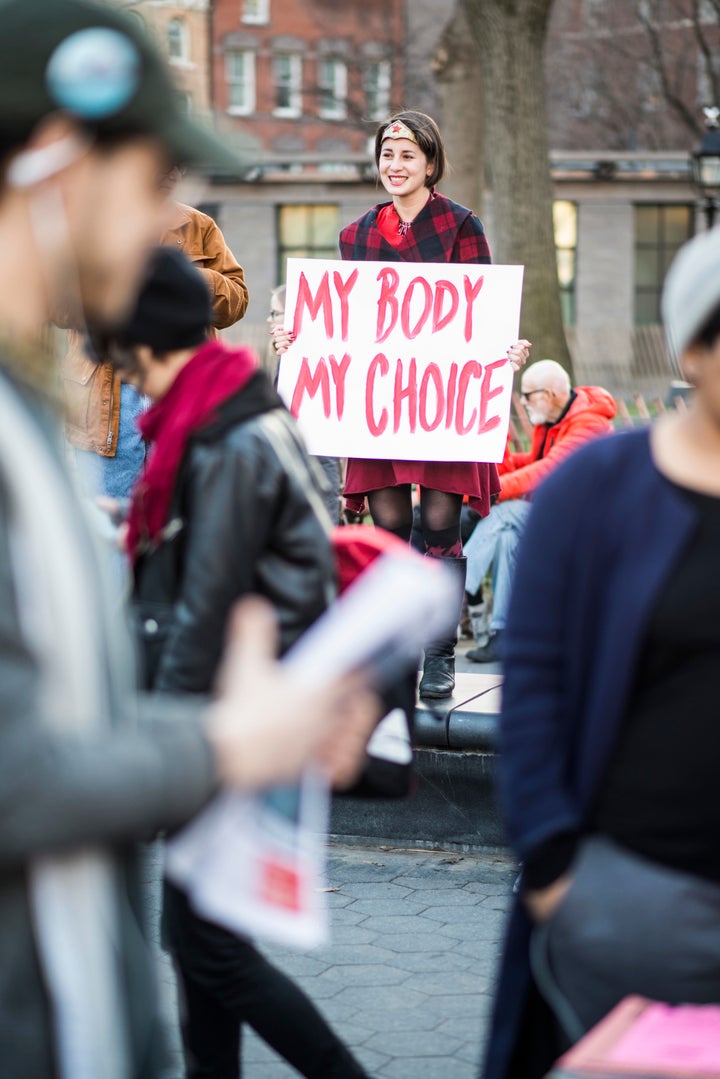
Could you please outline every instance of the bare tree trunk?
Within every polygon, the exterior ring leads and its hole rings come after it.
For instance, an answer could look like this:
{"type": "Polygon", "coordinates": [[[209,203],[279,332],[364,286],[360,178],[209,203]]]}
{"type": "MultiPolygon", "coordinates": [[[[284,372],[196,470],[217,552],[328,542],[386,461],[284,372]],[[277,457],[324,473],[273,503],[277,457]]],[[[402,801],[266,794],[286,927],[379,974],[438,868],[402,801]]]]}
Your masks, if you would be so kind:
{"type": "Polygon", "coordinates": [[[525,264],[522,334],[533,341],[533,358],[549,357],[572,369],[562,321],[552,218],[553,190],[550,172],[545,89],[544,50],[549,16],[554,0],[460,0],[478,49],[484,88],[485,150],[493,198],[493,255],[496,262],[525,264]]]}
{"type": "Polygon", "coordinates": [[[439,102],[438,115],[450,167],[443,182],[443,192],[456,201],[468,207],[481,217],[485,182],[482,97],[483,93],[482,79],[475,44],[471,36],[462,6],[458,4],[435,50],[433,64],[439,102]]]}

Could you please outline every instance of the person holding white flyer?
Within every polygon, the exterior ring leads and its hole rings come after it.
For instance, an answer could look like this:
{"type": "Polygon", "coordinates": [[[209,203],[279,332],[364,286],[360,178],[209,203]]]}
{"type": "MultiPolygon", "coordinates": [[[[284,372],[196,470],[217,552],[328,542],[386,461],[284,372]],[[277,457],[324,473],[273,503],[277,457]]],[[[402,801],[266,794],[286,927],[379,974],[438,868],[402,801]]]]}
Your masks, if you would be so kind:
{"type": "MultiPolygon", "coordinates": [[[[290,418],[252,353],[206,338],[211,316],[209,291],[199,272],[178,251],[156,248],[133,314],[110,338],[94,342],[99,359],[109,358],[125,380],[150,397],[152,405],[141,421],[141,431],[151,445],[147,466],[137,488],[128,519],[127,544],[133,564],[134,591],[148,687],[163,693],[210,693],[215,682],[228,618],[235,600],[252,592],[271,600],[278,616],[283,653],[324,610],[335,594],[333,560],[323,505],[314,485],[312,469],[290,418]]],[[[240,1075],[241,1028],[245,1022],[303,1075],[316,1079],[363,1079],[365,1072],[300,988],[264,958],[248,940],[197,914],[185,892],[165,879],[163,934],[178,971],[183,1009],[183,1033],[189,1079],[232,1079],[240,1075]]]]}
{"type": "MultiPolygon", "coordinates": [[[[435,190],[443,178],[446,162],[444,144],[435,120],[423,113],[410,110],[399,113],[378,126],[375,138],[375,163],[390,201],[377,205],[340,232],[340,251],[342,259],[384,262],[482,264],[492,260],[481,222],[474,213],[435,190]]],[[[481,517],[488,514],[492,499],[500,490],[496,465],[484,462],[450,462],[437,458],[418,460],[361,459],[349,457],[344,493],[347,508],[362,513],[367,503],[374,523],[409,543],[413,524],[412,485],[420,486],[421,525],[426,557],[442,560],[457,576],[461,596],[466,572],[460,535],[460,516],[464,495],[481,517]]],[[[419,685],[421,698],[446,698],[454,689],[454,658],[456,639],[454,632],[426,647],[423,675],[419,685]]],[[[506,360],[516,370],[526,362],[531,345],[522,339],[507,349],[506,360]]],[[[290,331],[280,328],[274,331],[277,352],[282,355],[295,339],[290,331]]]]}

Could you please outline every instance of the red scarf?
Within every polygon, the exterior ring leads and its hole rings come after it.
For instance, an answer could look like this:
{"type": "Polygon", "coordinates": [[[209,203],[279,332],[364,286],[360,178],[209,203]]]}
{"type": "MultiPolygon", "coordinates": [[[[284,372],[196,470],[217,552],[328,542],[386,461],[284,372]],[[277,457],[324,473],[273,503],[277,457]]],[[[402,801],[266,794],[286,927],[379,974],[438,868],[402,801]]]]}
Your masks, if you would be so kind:
{"type": "Polygon", "coordinates": [[[145,546],[157,543],[166,524],[178,471],[191,435],[216,421],[219,406],[243,388],[257,368],[257,361],[249,349],[229,349],[215,339],[203,345],[180,371],[167,393],[139,419],[138,427],[144,440],[152,445],[145,469],[134,490],[128,521],[127,549],[134,562],[145,546]]]}

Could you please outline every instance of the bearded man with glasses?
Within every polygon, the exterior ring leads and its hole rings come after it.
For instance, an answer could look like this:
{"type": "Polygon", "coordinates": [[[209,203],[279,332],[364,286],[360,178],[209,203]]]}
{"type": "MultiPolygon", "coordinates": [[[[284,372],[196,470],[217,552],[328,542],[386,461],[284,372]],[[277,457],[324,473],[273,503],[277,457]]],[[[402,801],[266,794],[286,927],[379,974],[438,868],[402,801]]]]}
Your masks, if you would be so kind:
{"type": "Polygon", "coordinates": [[[467,560],[467,589],[469,605],[479,602],[483,581],[488,571],[492,571],[493,607],[487,643],[467,652],[467,658],[476,663],[489,663],[501,659],[501,645],[519,541],[530,509],[530,500],[536,487],[559,463],[586,441],[611,432],[616,406],[610,394],[601,387],[572,387],[568,373],[555,361],[544,359],[528,367],[523,376],[521,398],[533,428],[530,451],[515,453],[508,450],[499,469],[501,490],[488,516],[479,521],[464,549],[467,560]]]}

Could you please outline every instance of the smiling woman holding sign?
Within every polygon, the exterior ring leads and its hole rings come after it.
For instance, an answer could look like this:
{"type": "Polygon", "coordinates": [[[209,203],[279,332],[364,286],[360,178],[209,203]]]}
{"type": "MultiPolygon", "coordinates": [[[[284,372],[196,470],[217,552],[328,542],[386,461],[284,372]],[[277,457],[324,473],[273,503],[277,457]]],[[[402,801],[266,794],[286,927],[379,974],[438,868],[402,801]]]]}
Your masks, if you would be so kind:
{"type": "MultiPolygon", "coordinates": [[[[430,117],[417,111],[405,111],[379,126],[375,140],[375,158],[383,185],[393,199],[374,207],[340,233],[340,254],[346,260],[428,263],[490,264],[490,252],[480,220],[469,210],[435,191],[444,174],[446,157],[439,129],[430,117]]],[[[344,495],[349,508],[361,512],[367,500],[374,523],[409,542],[412,526],[411,485],[416,484],[421,488],[421,526],[427,556],[445,560],[455,570],[464,588],[465,567],[460,536],[460,513],[464,494],[481,517],[488,514],[492,498],[501,489],[494,463],[360,459],[349,459],[344,495]]],[[[454,638],[448,638],[427,648],[420,693],[425,698],[449,697],[454,687],[454,638]]],[[[516,369],[525,363],[531,343],[522,340],[507,350],[507,360],[516,369]]],[[[294,336],[279,328],[274,334],[278,353],[286,350],[294,336]]]]}

